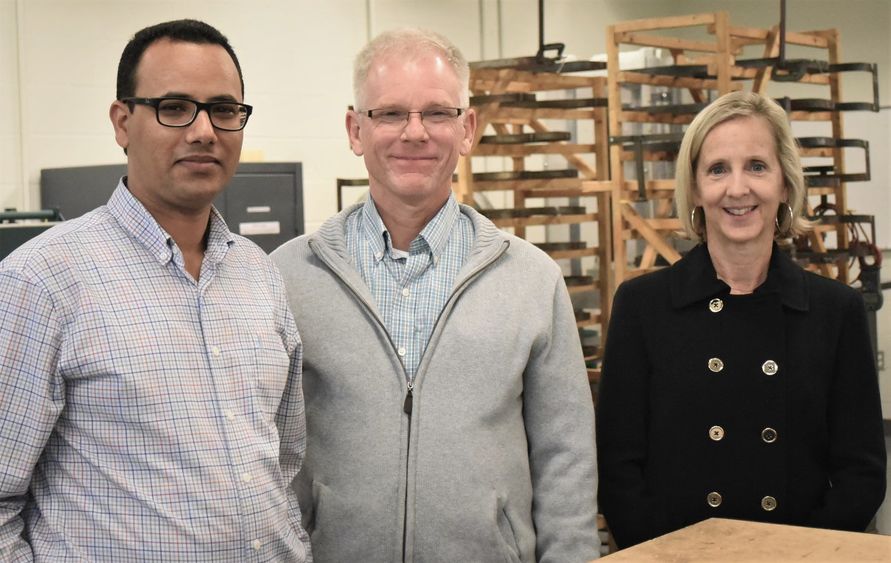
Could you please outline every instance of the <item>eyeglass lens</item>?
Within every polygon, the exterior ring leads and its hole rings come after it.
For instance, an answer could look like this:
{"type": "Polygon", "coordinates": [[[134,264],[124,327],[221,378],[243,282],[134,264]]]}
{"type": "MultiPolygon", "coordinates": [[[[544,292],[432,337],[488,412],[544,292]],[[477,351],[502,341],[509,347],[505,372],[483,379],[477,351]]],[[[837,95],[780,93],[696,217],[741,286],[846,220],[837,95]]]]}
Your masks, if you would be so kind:
{"type": "Polygon", "coordinates": [[[418,114],[423,122],[431,124],[441,124],[450,122],[459,116],[462,111],[458,108],[435,107],[419,111],[411,111],[393,108],[382,108],[369,111],[371,117],[383,123],[390,124],[403,124],[409,120],[411,114],[418,114]]]}
{"type": "MultiPolygon", "coordinates": [[[[196,116],[198,109],[197,104],[191,101],[176,99],[161,100],[157,107],[157,115],[161,124],[171,126],[184,126],[190,124],[196,116]]],[[[242,128],[247,118],[246,108],[239,103],[215,102],[208,105],[207,109],[212,125],[220,129],[229,130],[238,130],[242,128]]]]}

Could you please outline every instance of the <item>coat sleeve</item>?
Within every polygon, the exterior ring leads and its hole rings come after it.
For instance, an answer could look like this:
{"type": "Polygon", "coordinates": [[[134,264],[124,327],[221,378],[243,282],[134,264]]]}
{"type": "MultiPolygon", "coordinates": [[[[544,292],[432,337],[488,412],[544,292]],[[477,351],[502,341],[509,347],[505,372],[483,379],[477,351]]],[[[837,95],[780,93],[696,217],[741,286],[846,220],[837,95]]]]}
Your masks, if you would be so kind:
{"type": "Polygon", "coordinates": [[[648,405],[651,359],[647,356],[645,338],[638,306],[643,297],[634,296],[627,283],[619,287],[614,300],[598,395],[597,412],[597,443],[600,478],[599,503],[615,541],[620,548],[631,546],[670,531],[666,518],[666,512],[655,497],[648,493],[646,481],[649,409],[648,405]]]}
{"type": "Polygon", "coordinates": [[[820,507],[810,515],[809,524],[816,527],[858,531],[864,531],[884,499],[886,483],[886,456],[878,381],[862,297],[854,292],[845,292],[848,296],[835,359],[835,372],[828,394],[827,424],[829,433],[828,460],[831,485],[820,507]]]}
{"type": "Polygon", "coordinates": [[[0,549],[4,561],[24,562],[33,560],[32,547],[27,543],[22,512],[30,497],[29,489],[34,469],[49,439],[64,404],[64,386],[56,368],[62,337],[61,325],[55,312],[52,298],[43,288],[24,279],[19,273],[8,270],[0,273],[0,340],[0,453],[0,523],[0,549]]]}
{"type": "Polygon", "coordinates": [[[553,298],[553,315],[550,334],[533,348],[524,376],[524,410],[533,488],[533,519],[536,531],[536,560],[542,563],[551,562],[586,561],[599,557],[600,542],[596,521],[596,492],[597,482],[593,404],[571,302],[562,277],[558,277],[553,298]]]}

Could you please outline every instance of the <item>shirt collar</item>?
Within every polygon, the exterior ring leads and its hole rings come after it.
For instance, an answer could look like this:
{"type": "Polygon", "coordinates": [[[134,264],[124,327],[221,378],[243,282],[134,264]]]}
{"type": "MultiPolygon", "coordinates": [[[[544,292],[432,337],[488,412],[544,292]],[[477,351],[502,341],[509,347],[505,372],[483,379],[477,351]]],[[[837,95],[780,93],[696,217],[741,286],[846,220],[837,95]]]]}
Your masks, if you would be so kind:
{"type": "MultiPolygon", "coordinates": [[[[437,263],[446,246],[453,227],[460,213],[460,208],[454,196],[451,192],[446,202],[426,225],[412,242],[409,249],[410,254],[415,254],[427,249],[434,263],[437,263]]],[[[374,255],[375,260],[380,261],[392,247],[389,233],[380,216],[373,199],[369,196],[362,208],[361,213],[362,228],[370,242],[374,255]]]]}
{"type": "MultiPolygon", "coordinates": [[[[728,285],[718,278],[705,244],[700,244],[690,250],[684,258],[671,267],[669,282],[673,306],[679,308],[723,294],[729,294],[730,289],[728,285]]],[[[783,304],[787,307],[801,311],[808,311],[808,289],[804,270],[796,264],[774,243],[768,269],[767,280],[755,290],[755,294],[778,293],[783,304]]]]}
{"type": "MultiPolygon", "coordinates": [[[[107,204],[108,211],[117,221],[121,227],[148,250],[160,263],[165,264],[174,258],[175,243],[170,235],[160,225],[139,200],[135,198],[126,186],[126,177],[122,177],[107,204]]],[[[210,215],[208,242],[205,256],[211,263],[217,263],[222,260],[229,248],[236,241],[217,209],[212,206],[210,215]]]]}

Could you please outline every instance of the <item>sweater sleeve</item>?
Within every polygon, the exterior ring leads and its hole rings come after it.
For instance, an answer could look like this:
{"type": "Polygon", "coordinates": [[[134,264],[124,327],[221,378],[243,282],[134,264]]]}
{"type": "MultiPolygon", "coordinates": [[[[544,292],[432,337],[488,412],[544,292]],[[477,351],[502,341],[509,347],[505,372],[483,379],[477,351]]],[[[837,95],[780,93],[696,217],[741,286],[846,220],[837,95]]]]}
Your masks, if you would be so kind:
{"type": "Polygon", "coordinates": [[[557,277],[553,299],[551,334],[532,350],[524,376],[524,412],[533,485],[533,518],[536,531],[536,561],[543,562],[587,561],[599,556],[600,543],[596,522],[596,492],[597,482],[593,404],[571,303],[562,277],[557,277]]]}
{"type": "Polygon", "coordinates": [[[624,548],[650,539],[669,531],[665,511],[654,496],[648,494],[646,484],[649,408],[648,402],[651,361],[647,356],[643,330],[637,304],[641,298],[633,296],[627,283],[617,290],[614,300],[598,395],[597,414],[597,442],[600,477],[599,502],[612,534],[618,546],[624,548]]]}
{"type": "Polygon", "coordinates": [[[810,515],[809,524],[816,527],[858,531],[863,531],[875,514],[884,497],[886,482],[886,456],[878,381],[862,297],[854,292],[846,292],[850,297],[847,301],[835,359],[835,373],[829,392],[829,402],[827,412],[829,437],[828,458],[831,485],[820,507],[810,515]]]}

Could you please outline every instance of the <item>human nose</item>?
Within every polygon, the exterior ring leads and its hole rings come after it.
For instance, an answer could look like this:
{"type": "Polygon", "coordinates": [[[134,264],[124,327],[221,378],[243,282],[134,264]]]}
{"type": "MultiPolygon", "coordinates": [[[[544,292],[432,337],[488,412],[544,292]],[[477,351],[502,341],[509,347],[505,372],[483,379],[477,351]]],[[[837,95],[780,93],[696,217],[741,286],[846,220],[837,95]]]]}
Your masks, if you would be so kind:
{"type": "Polygon", "coordinates": [[[728,183],[727,190],[727,194],[733,197],[739,197],[748,194],[750,190],[748,178],[740,171],[735,171],[727,176],[728,183]]]}
{"type": "Polygon", "coordinates": [[[213,142],[216,138],[216,131],[211,121],[207,108],[200,108],[193,122],[187,128],[187,140],[190,142],[213,142]]]}
{"type": "Polygon", "coordinates": [[[402,136],[404,140],[428,140],[428,133],[423,121],[421,112],[409,112],[407,118],[406,122],[403,128],[402,136]]]}

